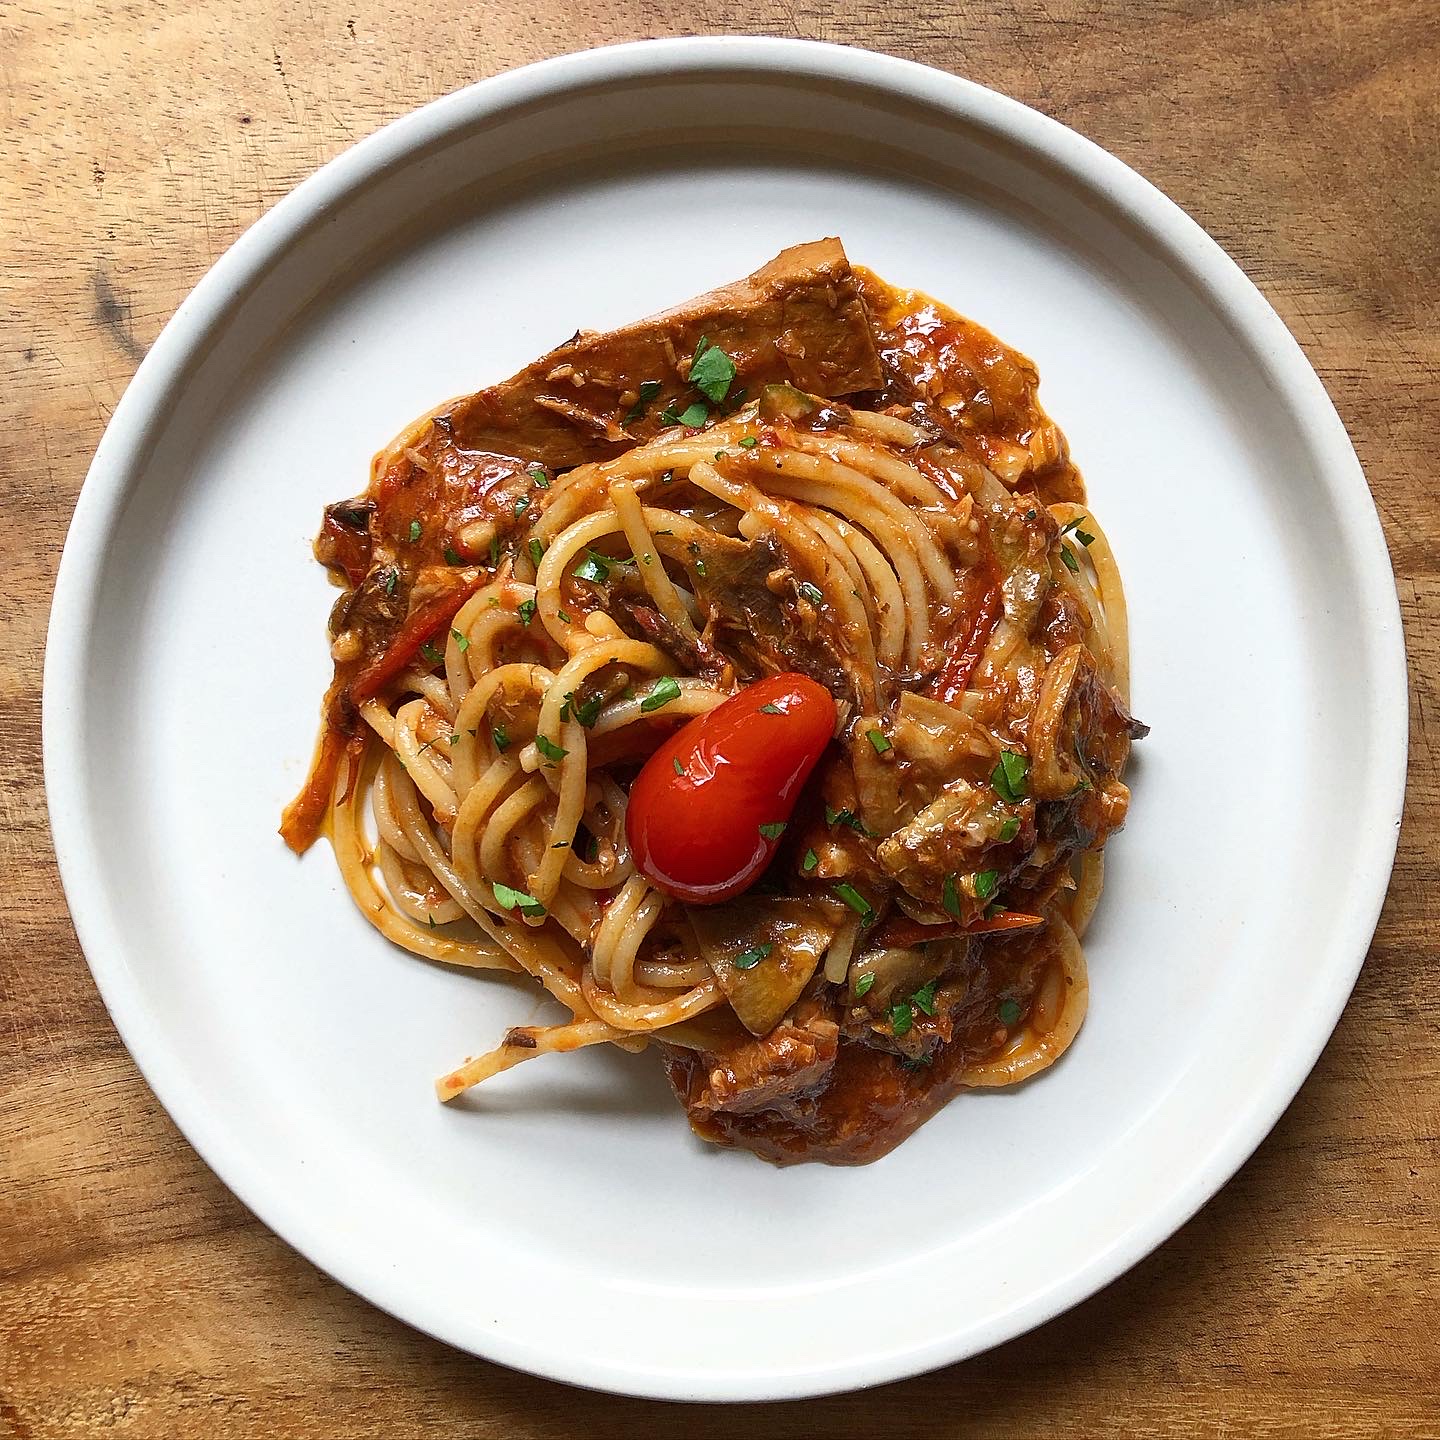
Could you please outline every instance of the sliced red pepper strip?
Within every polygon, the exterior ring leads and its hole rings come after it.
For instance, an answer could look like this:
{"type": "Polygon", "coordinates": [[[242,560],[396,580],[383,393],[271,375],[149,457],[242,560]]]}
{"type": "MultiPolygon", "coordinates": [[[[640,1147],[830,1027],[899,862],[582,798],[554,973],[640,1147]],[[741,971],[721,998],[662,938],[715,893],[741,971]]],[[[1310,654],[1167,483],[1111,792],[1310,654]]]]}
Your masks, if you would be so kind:
{"type": "Polygon", "coordinates": [[[900,948],[913,946],[920,943],[958,935],[975,935],[1001,933],[1014,933],[1042,927],[1046,922],[1042,916],[1018,912],[1004,912],[993,917],[979,919],[966,927],[958,922],[934,925],[926,925],[902,915],[892,916],[881,928],[875,940],[878,945],[900,948]]]}
{"type": "Polygon", "coordinates": [[[329,804],[339,763],[347,744],[346,737],[327,724],[322,736],[317,751],[302,789],[284,810],[279,832],[287,845],[297,854],[304,853],[318,836],[329,804]]]}
{"type": "Polygon", "coordinates": [[[357,707],[372,698],[400,675],[414,659],[422,646],[442,627],[447,625],[466,601],[479,587],[482,577],[477,574],[474,578],[425,603],[407,617],[391,644],[380,657],[357,675],[349,687],[349,699],[357,707]]]}
{"type": "Polygon", "coordinates": [[[997,573],[992,572],[973,616],[963,646],[956,652],[951,652],[945,666],[937,676],[932,686],[932,695],[943,703],[954,704],[965,691],[972,673],[984,653],[1002,612],[1003,598],[1000,579],[997,573]]]}

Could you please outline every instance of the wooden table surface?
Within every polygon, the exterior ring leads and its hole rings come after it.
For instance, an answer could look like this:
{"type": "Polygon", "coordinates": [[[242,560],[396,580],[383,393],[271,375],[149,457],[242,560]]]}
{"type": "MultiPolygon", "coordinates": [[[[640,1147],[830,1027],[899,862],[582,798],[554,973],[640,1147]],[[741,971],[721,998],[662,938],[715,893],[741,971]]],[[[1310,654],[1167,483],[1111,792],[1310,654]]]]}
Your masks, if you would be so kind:
{"type": "Polygon", "coordinates": [[[50,850],[41,786],[40,675],[49,597],[66,525],[90,455],[138,360],[185,293],[249,222],[320,163],[399,113],[486,74],[589,44],[685,32],[701,17],[643,0],[500,0],[485,6],[446,0],[253,0],[245,7],[202,0],[3,0],[0,18],[0,577],[7,613],[0,686],[0,1431],[16,1437],[489,1436],[782,1434],[1440,1436],[1440,1200],[1436,889],[1437,757],[1429,730],[1440,705],[1440,510],[1435,501],[1440,404],[1440,6],[1331,0],[1006,1],[999,6],[734,0],[714,28],[819,38],[884,49],[984,81],[1080,129],[1155,181],[1212,232],[1267,293],[1327,383],[1356,444],[1382,515],[1398,578],[1412,671],[1410,794],[1394,880],[1370,957],[1334,1039],[1298,1098],[1241,1175],[1158,1253],[1073,1313],[968,1364],[862,1395],[751,1411],[647,1405],[540,1382],[454,1352],[368,1307],[290,1251],[228,1194],[175,1131],[117,1040],[73,938],[50,850]]]}

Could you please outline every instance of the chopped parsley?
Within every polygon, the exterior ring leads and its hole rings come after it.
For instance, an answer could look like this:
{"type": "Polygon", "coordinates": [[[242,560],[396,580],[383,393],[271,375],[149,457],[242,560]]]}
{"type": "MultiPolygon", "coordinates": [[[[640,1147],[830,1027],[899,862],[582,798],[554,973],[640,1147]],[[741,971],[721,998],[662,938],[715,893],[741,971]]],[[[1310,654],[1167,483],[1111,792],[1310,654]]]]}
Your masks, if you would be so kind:
{"type": "Polygon", "coordinates": [[[514,507],[514,515],[517,519],[524,513],[529,506],[531,498],[527,495],[521,495],[516,501],[514,507]]]}
{"type": "Polygon", "coordinates": [[[420,539],[422,532],[422,527],[421,522],[417,519],[413,519],[410,524],[408,535],[409,542],[413,544],[420,539]]]}
{"type": "Polygon", "coordinates": [[[540,917],[547,913],[545,907],[532,896],[528,894],[497,881],[492,885],[496,901],[505,910],[519,909],[525,916],[540,917]]]}
{"type": "Polygon", "coordinates": [[[861,916],[863,923],[869,923],[874,914],[873,906],[855,887],[847,882],[843,882],[832,887],[835,894],[861,916]]]}
{"type": "Polygon", "coordinates": [[[758,713],[765,714],[783,715],[785,712],[779,707],[772,703],[768,703],[759,708],[758,713]]]}
{"type": "Polygon", "coordinates": [[[637,400],[624,417],[623,424],[628,426],[642,418],[655,398],[660,394],[663,388],[663,382],[655,380],[648,380],[639,383],[637,400]]]}
{"type": "Polygon", "coordinates": [[[419,652],[426,662],[432,665],[441,664],[442,656],[428,640],[419,647],[419,652]]]}
{"type": "Polygon", "coordinates": [[[534,482],[536,487],[542,489],[548,489],[551,483],[544,470],[536,468],[528,473],[534,482]]]}
{"type": "Polygon", "coordinates": [[[452,627],[450,633],[452,637],[455,641],[458,649],[462,654],[467,651],[470,645],[470,641],[468,637],[458,630],[452,627]]]}
{"type": "Polygon", "coordinates": [[[1018,832],[1020,821],[1013,816],[1004,821],[998,833],[999,842],[1007,843],[1015,838],[1018,832]]]}
{"type": "Polygon", "coordinates": [[[751,436],[747,436],[741,438],[738,442],[742,448],[751,449],[756,447],[758,443],[758,438],[751,436]]]}
{"type": "Polygon", "coordinates": [[[1019,1021],[1021,1011],[1019,1005],[1013,998],[1002,1001],[998,1009],[998,1015],[1001,1022],[1007,1026],[1013,1026],[1019,1021]]]}
{"type": "Polygon", "coordinates": [[[502,753],[509,748],[511,742],[506,729],[504,725],[495,725],[492,730],[492,737],[496,747],[502,753]]]}
{"type": "Polygon", "coordinates": [[[807,848],[802,864],[803,873],[810,874],[818,867],[818,857],[813,848],[807,848]]]}
{"type": "Polygon", "coordinates": [[[912,1028],[914,1016],[913,1009],[909,1003],[903,1000],[894,1003],[889,1009],[889,1018],[893,1034],[897,1037],[903,1036],[912,1028]]]}
{"type": "Polygon", "coordinates": [[[874,972],[869,972],[860,977],[854,988],[855,998],[863,998],[873,986],[876,978],[874,972]]]}
{"type": "Polygon", "coordinates": [[[535,744],[538,751],[548,762],[557,763],[567,756],[568,750],[555,744],[542,734],[537,734],[535,738],[535,744]]]}
{"type": "Polygon", "coordinates": [[[608,577],[609,569],[606,558],[591,550],[573,573],[576,578],[598,583],[604,582],[608,577]]]}
{"type": "Polygon", "coordinates": [[[1085,547],[1089,547],[1095,541],[1095,536],[1079,528],[1088,517],[1081,515],[1063,525],[1059,533],[1061,537],[1073,532],[1075,539],[1085,547]]]}
{"type": "Polygon", "coordinates": [[[844,825],[867,837],[873,837],[873,832],[869,831],[860,818],[852,811],[847,808],[837,810],[827,805],[824,810],[825,818],[827,825],[844,825]]]}
{"type": "Polygon", "coordinates": [[[973,873],[972,882],[974,893],[977,899],[984,901],[989,899],[994,894],[998,881],[998,872],[994,870],[973,873]]]}
{"type": "Polygon", "coordinates": [[[447,545],[444,549],[443,555],[447,564],[454,566],[462,565],[464,562],[462,558],[451,546],[447,545]]]}
{"type": "Polygon", "coordinates": [[[500,555],[500,542],[498,536],[492,536],[489,547],[490,563],[492,567],[498,566],[500,555]]]}
{"type": "Polygon", "coordinates": [[[672,405],[662,412],[660,416],[661,421],[668,424],[677,424],[691,428],[697,428],[703,425],[710,415],[709,406],[703,401],[695,401],[683,411],[677,413],[672,405]]]}
{"type": "Polygon", "coordinates": [[[961,909],[955,874],[951,873],[945,876],[942,892],[942,903],[946,912],[957,919],[961,917],[961,909]]]}
{"type": "Polygon", "coordinates": [[[703,559],[697,559],[695,563],[695,570],[698,576],[703,578],[707,576],[707,569],[703,559]]]}
{"type": "Polygon", "coordinates": [[[336,506],[333,512],[337,519],[349,526],[355,528],[368,528],[369,505],[363,507],[343,506],[336,506]]]}
{"type": "Polygon", "coordinates": [[[537,538],[532,538],[528,543],[528,550],[532,563],[537,569],[540,565],[546,548],[544,543],[537,538]]]}
{"type": "Polygon", "coordinates": [[[459,743],[461,737],[458,732],[452,732],[447,738],[447,743],[452,747],[459,743]]]}
{"type": "Polygon", "coordinates": [[[604,703],[603,695],[596,694],[586,699],[577,699],[574,692],[568,692],[562,707],[561,718],[566,720],[572,717],[585,728],[592,728],[604,703]]]}
{"type": "Polygon", "coordinates": [[[658,680],[641,702],[641,711],[647,713],[655,711],[679,697],[681,692],[678,684],[673,677],[666,676],[658,680]]]}
{"type": "Polygon", "coordinates": [[[572,618],[562,609],[557,609],[557,618],[564,623],[568,625],[573,624],[572,618]]]}
{"type": "Polygon", "coordinates": [[[760,835],[767,840],[775,840],[779,838],[786,828],[786,821],[761,823],[758,827],[760,835]]]}
{"type": "Polygon", "coordinates": [[[734,968],[740,970],[748,970],[755,967],[771,953],[774,947],[773,942],[767,942],[751,949],[736,957],[732,962],[734,968]]]}
{"type": "Polygon", "coordinates": [[[808,581],[801,581],[798,586],[799,595],[813,605],[817,606],[823,603],[824,596],[820,588],[808,581]]]}
{"type": "Polygon", "coordinates": [[[893,747],[889,739],[878,729],[868,729],[867,737],[878,756],[890,751],[893,747]]]}
{"type": "Polygon", "coordinates": [[[1063,562],[1072,573],[1079,573],[1079,563],[1074,553],[1068,545],[1062,543],[1060,547],[1060,555],[1063,562]]]}
{"type": "Polygon", "coordinates": [[[721,449],[714,452],[713,460],[718,461],[726,456],[727,450],[721,449]]]}
{"type": "Polygon", "coordinates": [[[526,599],[519,604],[516,613],[522,625],[528,627],[535,614],[537,606],[536,600],[532,597],[526,599]]]}
{"type": "Polygon", "coordinates": [[[383,585],[385,591],[388,596],[394,596],[399,577],[399,573],[398,569],[394,567],[390,567],[387,572],[383,585]]]}
{"type": "Polygon", "coordinates": [[[683,767],[678,757],[673,757],[672,762],[674,770],[677,776],[683,776],[685,772],[683,767]]]}
{"type": "Polygon", "coordinates": [[[711,403],[717,405],[724,401],[736,374],[736,366],[730,357],[722,350],[712,344],[702,335],[697,343],[695,354],[691,364],[688,377],[691,385],[705,395],[711,403]]]}
{"type": "Polygon", "coordinates": [[[911,1004],[928,1016],[936,1015],[935,995],[936,983],[933,979],[910,997],[911,1004]]]}
{"type": "Polygon", "coordinates": [[[992,784],[1002,799],[1012,804],[1017,803],[1025,797],[1028,787],[1029,761],[1024,755],[1010,751],[1002,751],[1000,760],[992,772],[991,777],[992,784]]]}

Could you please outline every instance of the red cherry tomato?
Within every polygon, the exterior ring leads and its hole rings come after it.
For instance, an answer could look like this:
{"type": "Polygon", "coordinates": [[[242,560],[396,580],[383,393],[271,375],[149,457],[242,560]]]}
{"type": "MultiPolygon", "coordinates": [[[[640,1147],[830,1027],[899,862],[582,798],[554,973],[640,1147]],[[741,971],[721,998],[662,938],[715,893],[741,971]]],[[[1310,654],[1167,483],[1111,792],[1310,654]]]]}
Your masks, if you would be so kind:
{"type": "Polygon", "coordinates": [[[631,787],[625,828],[637,867],[665,894],[690,903],[716,903],[740,893],[758,877],[773,856],[802,787],[835,732],[836,704],[827,690],[803,675],[786,673],[751,684],[707,714],[692,720],[655,751],[631,787]]]}

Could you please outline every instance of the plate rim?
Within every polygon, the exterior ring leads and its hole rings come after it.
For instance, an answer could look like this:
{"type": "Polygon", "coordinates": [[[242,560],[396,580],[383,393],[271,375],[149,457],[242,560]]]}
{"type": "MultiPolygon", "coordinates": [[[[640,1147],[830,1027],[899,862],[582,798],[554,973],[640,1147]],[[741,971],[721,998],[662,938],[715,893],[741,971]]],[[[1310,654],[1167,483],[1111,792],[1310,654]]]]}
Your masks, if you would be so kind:
{"type": "Polygon", "coordinates": [[[78,941],[118,1033],[145,1080],[191,1146],[246,1207],[286,1243],[368,1302],[444,1342],[536,1375],[622,1394],[673,1400],[790,1400],[851,1390],[923,1373],[1013,1339],[1096,1293],[1166,1241],[1235,1175],[1293,1100],[1331,1037],[1368,951],[1394,864],[1408,760],[1408,680],[1397,590],[1377,508],[1344,425],[1302,348],[1252,281],[1194,219],[1124,162],[1050,116],[960,76],[879,52],[813,41],[752,35],[634,41],[569,53],[489,77],[398,117],[330,160],[259,217],[203,275],[155,340],[115,409],[81,487],[58,569],[47,634],[42,687],[42,735],[46,799],[58,868],[78,941]],[[457,1339],[376,1272],[357,1271],[343,1242],[333,1242],[247,1166],[207,1115],[129,977],[121,937],[102,923],[102,862],[84,826],[84,768],[63,763],[79,751],[86,677],[78,648],[63,641],[81,628],[99,593],[112,521],[136,477],[136,462],[216,331],[283,252],[339,202],[426,147],[481,120],[594,85],[730,71],[770,81],[789,73],[902,98],[988,133],[1061,170],[1145,232],[1233,329],[1289,406],[1315,457],[1315,478],[1340,519],[1372,655],[1371,745],[1353,846],[1356,903],[1339,918],[1312,998],[1316,1019],[1281,1052],[1250,1108],[1231,1118],[1202,1164],[1114,1245],[1086,1257],[1035,1298],[998,1315],[979,1342],[947,1334],[904,1351],[876,1353],[867,1363],[756,1374],[698,1369],[690,1374],[624,1369],[576,1355],[544,1355],[500,1335],[484,1346],[457,1339]]]}

